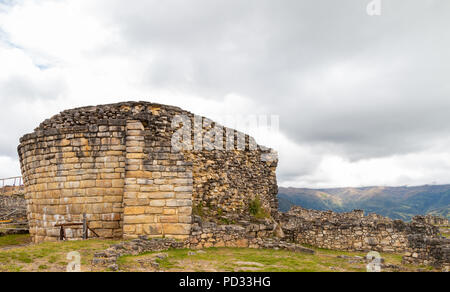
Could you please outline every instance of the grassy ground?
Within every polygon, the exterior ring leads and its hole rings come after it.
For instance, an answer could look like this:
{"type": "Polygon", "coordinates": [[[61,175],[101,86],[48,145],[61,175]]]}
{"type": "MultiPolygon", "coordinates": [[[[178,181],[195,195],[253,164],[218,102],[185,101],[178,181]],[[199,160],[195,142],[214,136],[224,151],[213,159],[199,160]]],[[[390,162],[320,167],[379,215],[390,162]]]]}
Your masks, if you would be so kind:
{"type": "Polygon", "coordinates": [[[450,227],[446,226],[442,226],[441,228],[440,226],[440,230],[443,237],[444,236],[448,238],[450,238],[450,227]]]}
{"type": "MultiPolygon", "coordinates": [[[[237,248],[211,248],[200,251],[180,250],[172,250],[162,253],[147,253],[137,256],[125,256],[118,259],[119,270],[128,271],[154,271],[158,270],[169,271],[186,271],[199,272],[204,271],[215,272],[231,272],[246,271],[269,272],[330,272],[337,271],[362,272],[366,271],[366,264],[349,258],[339,258],[336,256],[343,255],[350,257],[359,256],[364,257],[366,253],[346,252],[340,252],[320,249],[316,249],[316,254],[312,255],[281,250],[268,250],[237,248]],[[160,268],[153,267],[152,262],[156,260],[160,268]],[[165,257],[158,258],[161,254],[165,257]]],[[[387,263],[401,266],[401,259],[401,255],[391,254],[381,254],[387,263]]],[[[419,267],[402,266],[406,270],[415,270],[419,267]]]]}
{"type": "Polygon", "coordinates": [[[26,244],[30,243],[30,236],[27,234],[19,234],[17,235],[12,235],[4,236],[0,236],[0,248],[10,246],[14,246],[26,244]]]}
{"type": "MultiPolygon", "coordinates": [[[[338,258],[338,256],[354,257],[358,256],[365,257],[365,253],[333,251],[315,248],[316,254],[312,255],[281,250],[266,250],[242,248],[210,248],[199,251],[193,251],[185,249],[179,250],[171,250],[164,252],[145,253],[137,256],[126,256],[119,258],[118,263],[120,271],[258,271],[267,272],[271,271],[278,272],[284,271],[293,272],[312,272],[351,271],[355,272],[366,271],[366,263],[350,258],[338,258]]],[[[92,267],[91,263],[94,253],[105,249],[118,241],[104,240],[73,241],[57,242],[48,242],[37,244],[30,244],[28,235],[12,235],[0,237],[0,271],[65,271],[69,261],[66,257],[68,252],[77,251],[81,256],[81,271],[107,271],[107,268],[97,267],[92,267]]],[[[391,254],[381,254],[387,263],[401,266],[401,255],[391,254]]],[[[417,270],[418,267],[402,266],[406,270],[417,270]]]]}
{"type": "Polygon", "coordinates": [[[11,271],[65,271],[69,261],[66,257],[69,252],[76,251],[80,253],[81,257],[81,267],[82,271],[93,271],[91,264],[93,254],[97,251],[105,249],[118,241],[100,240],[72,241],[56,242],[48,242],[37,244],[29,244],[29,235],[9,235],[0,237],[0,272],[11,271]]]}

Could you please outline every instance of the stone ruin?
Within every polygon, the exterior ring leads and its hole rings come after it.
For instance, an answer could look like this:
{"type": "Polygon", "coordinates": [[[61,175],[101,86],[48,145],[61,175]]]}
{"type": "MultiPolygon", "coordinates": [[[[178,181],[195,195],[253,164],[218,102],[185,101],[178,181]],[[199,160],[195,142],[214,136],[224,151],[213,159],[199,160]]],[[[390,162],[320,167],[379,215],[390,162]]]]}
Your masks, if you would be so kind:
{"type": "MultiPolygon", "coordinates": [[[[216,131],[222,126],[176,107],[144,102],[125,102],[115,104],[85,107],[64,111],[41,124],[35,131],[22,137],[18,149],[26,191],[27,213],[31,236],[35,242],[58,240],[61,234],[57,224],[81,222],[84,213],[90,226],[101,238],[119,238],[132,239],[95,255],[94,264],[110,264],[114,269],[117,256],[173,248],[242,247],[285,249],[296,252],[315,253],[302,245],[336,250],[394,252],[404,254],[403,261],[409,264],[431,265],[443,269],[450,268],[450,243],[433,224],[440,223],[448,225],[448,221],[419,216],[409,223],[373,214],[366,216],[361,210],[345,213],[309,210],[294,206],[288,213],[278,212],[276,173],[277,160],[272,150],[257,145],[252,138],[234,130],[216,131]],[[250,213],[256,201],[262,216],[250,213]],[[195,126],[186,131],[185,124],[195,126]],[[174,137],[182,142],[174,144],[174,137]],[[199,141],[205,148],[197,147],[199,141]],[[220,149],[220,144],[228,146],[220,149]]],[[[73,227],[66,230],[67,239],[82,239],[82,228],[73,227]]]]}
{"type": "Polygon", "coordinates": [[[364,215],[363,211],[357,210],[345,213],[338,213],[330,211],[324,211],[310,210],[299,207],[292,207],[289,212],[281,213],[279,218],[286,240],[306,245],[333,250],[356,251],[366,252],[372,251],[403,254],[403,262],[409,264],[426,265],[444,269],[450,269],[450,239],[442,236],[439,228],[424,220],[417,220],[420,216],[410,222],[405,222],[401,220],[394,220],[375,214],[364,215]]]}
{"type": "MultiPolygon", "coordinates": [[[[193,209],[208,208],[210,214],[247,214],[251,201],[256,199],[267,214],[277,212],[276,154],[270,149],[257,145],[252,137],[231,129],[225,128],[208,119],[200,117],[176,107],[146,102],[123,102],[114,104],[83,107],[64,111],[43,122],[31,133],[23,136],[18,147],[22,173],[27,194],[29,230],[34,242],[58,240],[61,230],[55,225],[82,221],[84,213],[90,228],[102,238],[136,238],[141,235],[182,239],[187,238],[191,232],[193,209]]],[[[80,226],[65,229],[67,239],[81,239],[83,235],[80,226]]]]}
{"type": "Polygon", "coordinates": [[[418,215],[413,217],[412,220],[414,222],[420,222],[432,225],[443,226],[447,226],[449,225],[449,221],[448,219],[443,217],[430,215],[429,214],[424,216],[422,215],[418,215]]]}

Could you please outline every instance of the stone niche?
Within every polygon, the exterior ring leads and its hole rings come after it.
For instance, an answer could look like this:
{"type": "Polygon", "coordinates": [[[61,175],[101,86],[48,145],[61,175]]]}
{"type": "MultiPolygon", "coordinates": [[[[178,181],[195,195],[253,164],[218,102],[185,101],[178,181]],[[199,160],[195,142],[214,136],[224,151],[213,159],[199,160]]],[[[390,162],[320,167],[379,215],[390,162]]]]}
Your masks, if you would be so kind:
{"type": "MultiPolygon", "coordinates": [[[[43,122],[31,133],[23,136],[18,147],[22,172],[26,189],[27,211],[31,236],[35,242],[58,240],[60,230],[55,224],[81,222],[84,213],[90,226],[101,238],[135,238],[141,235],[158,237],[187,238],[191,232],[193,208],[208,208],[212,214],[248,214],[250,203],[258,198],[267,214],[275,214],[278,208],[276,174],[277,158],[273,151],[262,146],[250,147],[254,140],[250,137],[231,129],[226,129],[215,136],[216,141],[222,140],[225,147],[203,147],[212,129],[221,128],[218,124],[176,107],[144,102],[125,102],[114,104],[84,107],[64,111],[43,122]],[[177,136],[182,147],[172,147],[177,136]],[[200,133],[194,130],[200,120],[200,133]],[[244,142],[244,148],[238,146],[239,139],[244,142]],[[188,120],[179,120],[180,115],[188,120]],[[186,124],[193,126],[185,129],[186,124]]],[[[65,228],[67,239],[82,239],[82,227],[65,228]]]]}

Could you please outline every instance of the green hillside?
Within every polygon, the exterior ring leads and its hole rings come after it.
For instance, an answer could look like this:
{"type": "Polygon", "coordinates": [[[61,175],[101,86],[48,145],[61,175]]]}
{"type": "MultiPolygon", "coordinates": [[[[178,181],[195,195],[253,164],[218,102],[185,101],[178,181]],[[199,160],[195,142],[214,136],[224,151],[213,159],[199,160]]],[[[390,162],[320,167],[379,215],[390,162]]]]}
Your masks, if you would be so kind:
{"type": "Polygon", "coordinates": [[[424,185],[426,186],[406,187],[372,187],[350,188],[313,189],[303,188],[286,188],[280,187],[278,195],[280,203],[279,207],[281,211],[287,211],[291,206],[296,205],[309,209],[324,210],[332,210],[338,212],[346,212],[355,209],[361,209],[368,213],[375,213],[395,219],[410,220],[413,216],[421,214],[431,214],[446,217],[450,219],[450,185],[424,185]]]}

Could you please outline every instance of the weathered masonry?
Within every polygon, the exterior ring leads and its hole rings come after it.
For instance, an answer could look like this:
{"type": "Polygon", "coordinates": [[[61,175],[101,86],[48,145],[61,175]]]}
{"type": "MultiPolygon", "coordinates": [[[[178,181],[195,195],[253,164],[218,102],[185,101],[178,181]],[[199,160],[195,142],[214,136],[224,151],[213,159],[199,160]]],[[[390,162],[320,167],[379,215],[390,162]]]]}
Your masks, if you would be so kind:
{"type": "MultiPolygon", "coordinates": [[[[186,121],[178,117],[187,117],[190,125],[198,125],[199,118],[191,113],[175,107],[145,102],[126,102],[115,104],[85,107],[64,111],[45,121],[33,133],[22,136],[18,149],[27,197],[27,213],[31,234],[35,242],[58,239],[61,234],[56,224],[80,222],[84,213],[91,228],[103,238],[135,238],[141,235],[187,238],[191,232],[192,210],[199,206],[206,206],[216,214],[240,214],[248,212],[250,202],[257,198],[268,213],[274,213],[277,209],[276,159],[271,150],[258,145],[252,148],[253,138],[233,130],[211,131],[221,127],[210,120],[200,117],[200,135],[192,129],[185,127],[186,121]],[[228,147],[199,148],[198,145],[208,144],[213,137],[228,147]],[[181,140],[174,148],[174,137],[181,140]],[[244,148],[238,146],[243,141],[244,148]]],[[[67,239],[78,239],[82,237],[82,228],[74,227],[66,229],[67,239]]]]}

